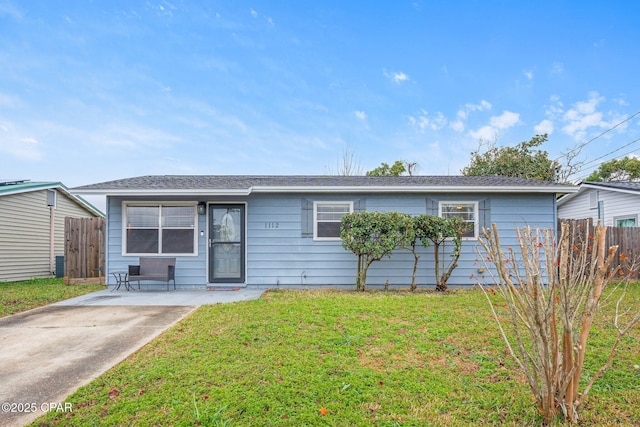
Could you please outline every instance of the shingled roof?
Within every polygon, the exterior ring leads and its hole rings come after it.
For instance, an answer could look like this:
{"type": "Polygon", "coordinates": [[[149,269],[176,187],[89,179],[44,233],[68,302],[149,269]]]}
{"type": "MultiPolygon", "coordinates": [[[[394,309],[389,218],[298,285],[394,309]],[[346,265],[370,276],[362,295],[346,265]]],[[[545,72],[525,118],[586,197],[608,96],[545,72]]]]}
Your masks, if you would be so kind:
{"type": "Polygon", "coordinates": [[[617,190],[624,190],[634,192],[640,192],[640,182],[624,181],[626,182],[583,182],[582,184],[591,186],[592,187],[599,187],[612,189],[617,190]]]}
{"type": "Polygon", "coordinates": [[[334,176],[324,175],[320,176],[290,175],[147,175],[75,187],[71,190],[77,194],[99,194],[114,195],[137,194],[165,194],[169,195],[200,194],[230,194],[247,195],[253,193],[286,192],[464,192],[525,192],[570,193],[578,190],[575,186],[545,181],[499,176],[400,176],[386,177],[364,176],[334,176]]]}

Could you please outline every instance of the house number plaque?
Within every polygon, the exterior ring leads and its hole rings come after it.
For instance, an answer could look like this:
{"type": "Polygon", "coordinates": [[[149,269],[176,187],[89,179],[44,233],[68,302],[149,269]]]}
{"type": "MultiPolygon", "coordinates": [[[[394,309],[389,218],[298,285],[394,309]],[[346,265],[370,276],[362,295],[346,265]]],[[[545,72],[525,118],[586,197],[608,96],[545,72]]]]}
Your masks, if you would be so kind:
{"type": "Polygon", "coordinates": [[[265,222],[265,229],[275,229],[279,228],[279,222],[265,222]]]}

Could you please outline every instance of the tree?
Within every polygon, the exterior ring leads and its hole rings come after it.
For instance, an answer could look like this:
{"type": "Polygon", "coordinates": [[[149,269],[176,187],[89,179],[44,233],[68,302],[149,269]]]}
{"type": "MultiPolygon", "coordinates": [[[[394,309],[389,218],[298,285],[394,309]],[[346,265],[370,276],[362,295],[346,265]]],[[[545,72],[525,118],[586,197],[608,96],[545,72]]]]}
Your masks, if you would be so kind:
{"type": "Polygon", "coordinates": [[[367,176],[399,176],[406,172],[406,167],[402,161],[397,160],[391,167],[386,163],[382,162],[380,166],[366,173],[367,176]]]}
{"type": "MultiPolygon", "coordinates": [[[[413,218],[415,238],[420,240],[425,247],[427,247],[433,244],[434,248],[436,291],[446,291],[448,287],[446,283],[457,266],[458,260],[460,256],[462,244],[462,237],[468,229],[468,224],[460,217],[445,218],[431,215],[424,214],[413,218]],[[443,258],[442,262],[442,267],[440,261],[440,249],[444,255],[445,243],[450,240],[454,245],[453,254],[450,262],[445,270],[445,262],[443,258]]],[[[414,250],[415,263],[417,263],[417,257],[414,250]]],[[[414,277],[416,267],[414,263],[414,277]]]]}
{"type": "Polygon", "coordinates": [[[332,167],[328,167],[328,175],[351,176],[357,176],[362,175],[363,169],[357,158],[356,151],[350,147],[345,147],[341,156],[336,162],[336,166],[335,171],[332,167]]]}
{"type": "Polygon", "coordinates": [[[479,150],[471,153],[471,163],[462,170],[462,174],[468,176],[478,175],[489,176],[498,175],[550,181],[557,181],[561,167],[559,162],[549,159],[548,152],[534,148],[540,146],[547,141],[547,134],[535,135],[531,140],[522,142],[512,147],[498,147],[495,142],[489,143],[487,148],[482,154],[479,150]]]}
{"type": "Polygon", "coordinates": [[[591,173],[586,179],[586,181],[597,182],[610,182],[633,181],[640,181],[640,159],[635,157],[625,157],[620,159],[615,159],[601,163],[597,170],[591,173]]]}
{"type": "Polygon", "coordinates": [[[413,230],[411,217],[406,214],[395,212],[382,213],[373,211],[365,211],[346,214],[342,218],[340,235],[343,247],[357,255],[356,291],[365,291],[367,272],[372,262],[380,260],[385,256],[389,256],[395,248],[404,246],[413,239],[412,234],[413,230]]]}
{"type": "Polygon", "coordinates": [[[412,176],[418,166],[417,162],[412,162],[406,161],[396,160],[393,165],[389,166],[386,162],[382,162],[380,166],[372,170],[366,172],[366,176],[400,176],[406,173],[410,176],[412,176]]]}

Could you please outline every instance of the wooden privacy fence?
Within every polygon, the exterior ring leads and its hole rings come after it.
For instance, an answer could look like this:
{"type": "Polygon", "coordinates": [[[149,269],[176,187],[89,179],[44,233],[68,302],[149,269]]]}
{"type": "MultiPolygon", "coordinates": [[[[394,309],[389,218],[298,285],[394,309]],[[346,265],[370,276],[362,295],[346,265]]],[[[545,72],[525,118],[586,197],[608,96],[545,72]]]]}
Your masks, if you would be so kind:
{"type": "MultiPolygon", "coordinates": [[[[634,270],[633,277],[640,278],[640,227],[607,227],[605,247],[619,246],[610,268],[617,269],[613,273],[617,275],[621,273],[618,269],[622,268],[622,274],[629,274],[629,270],[634,270]]],[[[559,233],[561,223],[569,223],[572,241],[577,242],[588,242],[593,238],[594,226],[592,217],[584,219],[559,219],[558,232],[559,233]]]]}
{"type": "Polygon", "coordinates": [[[87,284],[91,283],[104,284],[105,280],[105,218],[78,218],[66,217],[65,221],[64,284],[87,284]]]}

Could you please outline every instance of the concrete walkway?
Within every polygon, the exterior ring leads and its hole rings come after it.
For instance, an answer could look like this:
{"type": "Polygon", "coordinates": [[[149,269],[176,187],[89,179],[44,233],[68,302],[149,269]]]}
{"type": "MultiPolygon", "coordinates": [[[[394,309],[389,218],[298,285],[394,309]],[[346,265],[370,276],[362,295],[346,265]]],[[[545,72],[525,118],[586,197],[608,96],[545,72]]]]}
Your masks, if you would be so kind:
{"type": "Polygon", "coordinates": [[[118,305],[129,306],[197,306],[209,304],[225,303],[250,300],[259,298],[266,289],[246,288],[218,288],[218,290],[208,290],[203,287],[180,288],[168,291],[158,288],[145,289],[143,284],[143,289],[130,291],[122,290],[115,290],[111,288],[55,303],[54,306],[114,306],[118,305]]]}
{"type": "Polygon", "coordinates": [[[180,290],[174,291],[100,291],[0,319],[0,416],[0,426],[22,426],[31,422],[49,410],[72,410],[71,404],[64,400],[70,394],[120,362],[189,314],[200,305],[258,299],[264,290],[210,291],[199,289],[180,290]]]}

